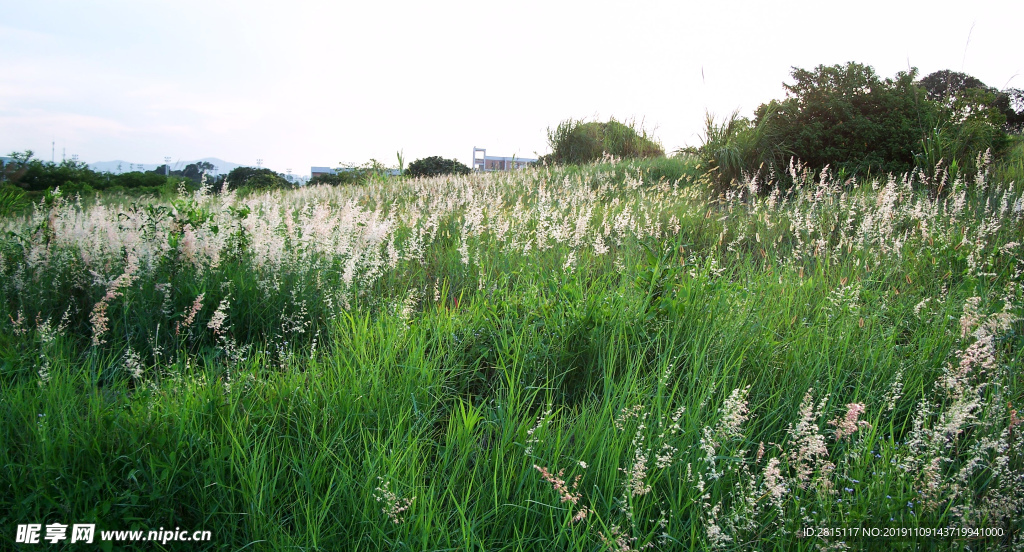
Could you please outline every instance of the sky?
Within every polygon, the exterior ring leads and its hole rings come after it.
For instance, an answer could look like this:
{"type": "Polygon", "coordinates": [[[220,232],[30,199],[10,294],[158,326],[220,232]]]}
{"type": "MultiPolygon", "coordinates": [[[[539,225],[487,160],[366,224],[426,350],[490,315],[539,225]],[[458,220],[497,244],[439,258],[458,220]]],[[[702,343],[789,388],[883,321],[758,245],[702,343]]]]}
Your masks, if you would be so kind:
{"type": "Polygon", "coordinates": [[[1024,63],[1017,26],[1024,15],[1021,0],[965,2],[783,2],[523,1],[512,2],[394,1],[355,2],[165,1],[0,0],[0,155],[29,149],[48,161],[54,141],[57,159],[77,153],[80,160],[148,163],[216,157],[237,163],[308,174],[310,167],[378,161],[395,166],[399,150],[407,162],[434,154],[471,164],[472,147],[486,147],[488,155],[530,157],[548,152],[546,130],[567,119],[636,121],[669,151],[700,143],[706,113],[752,115],[759,104],[782,97],[792,69],[856,62],[871,65],[884,78],[916,66],[922,76],[944,68],[965,72],[996,88],[1024,87],[1024,63]]]}

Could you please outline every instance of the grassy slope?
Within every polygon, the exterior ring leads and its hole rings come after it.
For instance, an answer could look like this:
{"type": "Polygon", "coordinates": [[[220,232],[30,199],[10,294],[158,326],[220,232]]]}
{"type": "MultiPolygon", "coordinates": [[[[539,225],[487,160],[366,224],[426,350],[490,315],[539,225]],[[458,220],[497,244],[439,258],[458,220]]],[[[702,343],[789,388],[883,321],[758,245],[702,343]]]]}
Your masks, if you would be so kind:
{"type": "MultiPolygon", "coordinates": [[[[992,341],[996,364],[983,374],[954,370],[976,339],[960,331],[968,297],[980,297],[980,317],[1020,302],[1020,244],[1020,215],[988,234],[980,223],[994,216],[968,193],[960,215],[911,215],[913,207],[952,209],[898,187],[865,186],[851,195],[810,184],[790,196],[747,201],[740,194],[709,205],[701,182],[657,186],[625,178],[631,171],[605,166],[570,174],[540,172],[410,184],[380,183],[322,200],[337,206],[354,197],[368,212],[397,213],[396,248],[433,212],[442,212],[422,251],[340,292],[349,309],[324,304],[324,290],[346,287],[343,263],[322,252],[255,264],[258,235],[222,245],[238,254],[194,271],[182,259],[182,249],[162,250],[110,304],[107,344],[90,346],[92,309],[123,270],[126,247],[115,252],[100,283],[75,276],[89,267],[50,241],[50,261],[30,264],[44,225],[10,223],[24,238],[4,242],[5,275],[35,265],[3,286],[9,315],[0,334],[3,363],[0,441],[0,522],[7,540],[18,522],[95,522],[103,529],[174,527],[214,530],[212,549],[572,549],[708,546],[807,549],[838,542],[895,548],[964,546],[965,539],[798,539],[801,527],[997,527],[1021,536],[1021,444],[1009,430],[1009,402],[1022,403],[1020,322],[1002,329],[992,341]],[[594,208],[584,244],[552,238],[525,248],[524,236],[550,235],[587,205],[594,208]],[[836,424],[854,403],[864,404],[863,425],[852,437],[836,436],[836,424]],[[894,227],[873,233],[862,228],[889,203],[894,227]],[[209,325],[219,305],[227,305],[227,331],[218,336],[209,325]],[[193,325],[175,335],[199,292],[205,295],[193,325]],[[590,245],[604,223],[609,228],[604,255],[590,245]],[[138,352],[145,373],[132,378],[128,346],[138,352]],[[68,306],[81,296],[62,333],[54,330],[68,306]],[[156,282],[170,282],[174,297],[163,296],[156,282]],[[277,286],[256,284],[277,270],[277,286]],[[926,478],[936,458],[939,476],[926,478]],[[467,223],[480,208],[483,222],[467,223]]],[[[242,228],[271,201],[296,203],[295,220],[314,220],[315,196],[251,199],[249,215],[203,199],[161,219],[173,237],[186,213],[191,224],[242,228]]],[[[974,548],[1010,542],[1010,538],[975,540],[974,548]]],[[[386,258],[386,240],[370,247],[386,258]]]]}

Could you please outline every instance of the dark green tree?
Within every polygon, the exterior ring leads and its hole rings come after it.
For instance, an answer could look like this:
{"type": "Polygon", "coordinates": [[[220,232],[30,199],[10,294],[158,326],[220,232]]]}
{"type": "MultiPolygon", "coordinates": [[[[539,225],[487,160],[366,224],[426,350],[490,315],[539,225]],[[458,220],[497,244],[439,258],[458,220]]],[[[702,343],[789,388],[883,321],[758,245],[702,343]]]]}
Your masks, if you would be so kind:
{"type": "Polygon", "coordinates": [[[1014,112],[1010,105],[1010,98],[1008,94],[986,85],[978,79],[965,73],[948,70],[941,70],[930,74],[917,82],[926,91],[928,99],[940,105],[942,109],[941,121],[959,125],[969,120],[984,121],[1000,129],[1006,123],[1008,114],[1013,116],[1014,112]]]}
{"type": "Polygon", "coordinates": [[[997,98],[996,103],[997,108],[1005,115],[1006,121],[1003,129],[1010,133],[1017,134],[1024,134],[1024,90],[1016,88],[1009,88],[1000,92],[1000,94],[997,98]]]}
{"type": "Polygon", "coordinates": [[[446,159],[439,156],[432,156],[411,162],[405,172],[406,175],[414,177],[453,174],[465,175],[471,173],[470,168],[458,161],[453,159],[446,159]]]}
{"type": "Polygon", "coordinates": [[[22,153],[14,153],[10,155],[14,160],[9,171],[5,171],[6,177],[10,182],[26,191],[34,192],[49,190],[59,187],[66,193],[88,193],[102,187],[103,180],[98,173],[90,169],[86,163],[73,160],[65,160],[59,163],[45,162],[33,157],[33,153],[29,150],[22,153]]]}
{"type": "Polygon", "coordinates": [[[916,69],[899,73],[892,79],[881,79],[870,66],[850,62],[845,65],[819,66],[810,71],[794,67],[791,75],[795,82],[783,85],[787,96],[784,100],[761,105],[756,112],[755,126],[768,122],[768,132],[779,139],[783,147],[809,166],[819,168],[830,165],[834,171],[844,170],[848,173],[903,173],[911,170],[915,164],[914,150],[928,125],[931,107],[922,88],[914,85],[916,69]]]}
{"type": "Polygon", "coordinates": [[[941,70],[932,73],[919,80],[918,84],[926,91],[928,99],[937,102],[944,102],[951,98],[956,96],[969,89],[987,89],[986,85],[978,79],[965,73],[948,70],[941,70]]]}
{"type": "Polygon", "coordinates": [[[283,176],[267,168],[237,167],[228,173],[226,180],[227,189],[236,189],[244,187],[250,189],[260,189],[291,188],[295,186],[286,180],[283,176]]]}
{"type": "Polygon", "coordinates": [[[199,162],[187,165],[181,172],[181,176],[188,178],[196,182],[200,182],[204,174],[212,172],[214,167],[210,162],[199,162]]]}

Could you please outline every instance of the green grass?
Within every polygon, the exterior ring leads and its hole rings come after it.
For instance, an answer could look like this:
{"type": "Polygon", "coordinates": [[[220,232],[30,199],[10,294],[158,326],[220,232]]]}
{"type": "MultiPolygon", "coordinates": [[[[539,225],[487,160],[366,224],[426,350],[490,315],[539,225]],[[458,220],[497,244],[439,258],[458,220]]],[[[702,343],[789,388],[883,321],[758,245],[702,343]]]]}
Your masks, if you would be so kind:
{"type": "MultiPolygon", "coordinates": [[[[153,207],[59,204],[32,217],[6,220],[0,247],[4,317],[0,328],[0,523],[7,548],[19,523],[96,523],[98,530],[180,528],[214,532],[202,550],[456,550],[741,549],[814,550],[844,542],[856,549],[995,549],[1020,545],[1024,504],[1022,426],[1011,427],[1010,406],[1024,404],[1020,307],[1022,215],[1012,209],[1020,194],[995,181],[932,200],[900,184],[799,184],[787,194],[714,197],[689,161],[661,160],[421,180],[390,180],[350,189],[303,190],[239,198],[185,197],[153,207]],[[949,526],[997,529],[1004,535],[976,538],[797,537],[802,528],[932,528],[949,526]],[[858,402],[867,425],[844,439],[834,426],[858,402]],[[109,329],[94,346],[96,304],[106,304],[109,329]],[[190,233],[219,253],[215,261],[187,245],[190,233]],[[140,266],[124,286],[115,285],[132,256],[140,266]],[[99,228],[125,238],[121,242],[91,241],[99,228]],[[957,371],[968,356],[988,363],[957,371]],[[538,468],[565,483],[561,491],[538,468]],[[827,455],[807,452],[821,442],[827,455]]],[[[139,549],[186,549],[185,545],[145,543],[139,549]]]]}

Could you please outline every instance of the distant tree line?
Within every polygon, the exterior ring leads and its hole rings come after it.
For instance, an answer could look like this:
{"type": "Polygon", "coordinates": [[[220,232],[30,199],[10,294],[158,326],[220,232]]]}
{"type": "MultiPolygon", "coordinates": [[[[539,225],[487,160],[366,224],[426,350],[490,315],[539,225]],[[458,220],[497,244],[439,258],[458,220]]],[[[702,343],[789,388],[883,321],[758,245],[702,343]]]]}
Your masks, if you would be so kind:
{"type": "Polygon", "coordinates": [[[174,194],[180,186],[196,191],[204,181],[215,194],[226,189],[237,190],[258,190],[294,187],[285,177],[267,168],[237,167],[226,175],[212,175],[214,167],[210,162],[191,163],[179,170],[169,170],[169,166],[161,165],[150,171],[136,171],[121,173],[98,172],[93,170],[85,163],[72,160],[65,160],[58,163],[44,161],[36,158],[31,150],[10,153],[10,161],[0,167],[0,186],[15,192],[21,192],[30,198],[59,187],[63,195],[88,195],[102,191],[126,192],[132,194],[174,194]]]}

